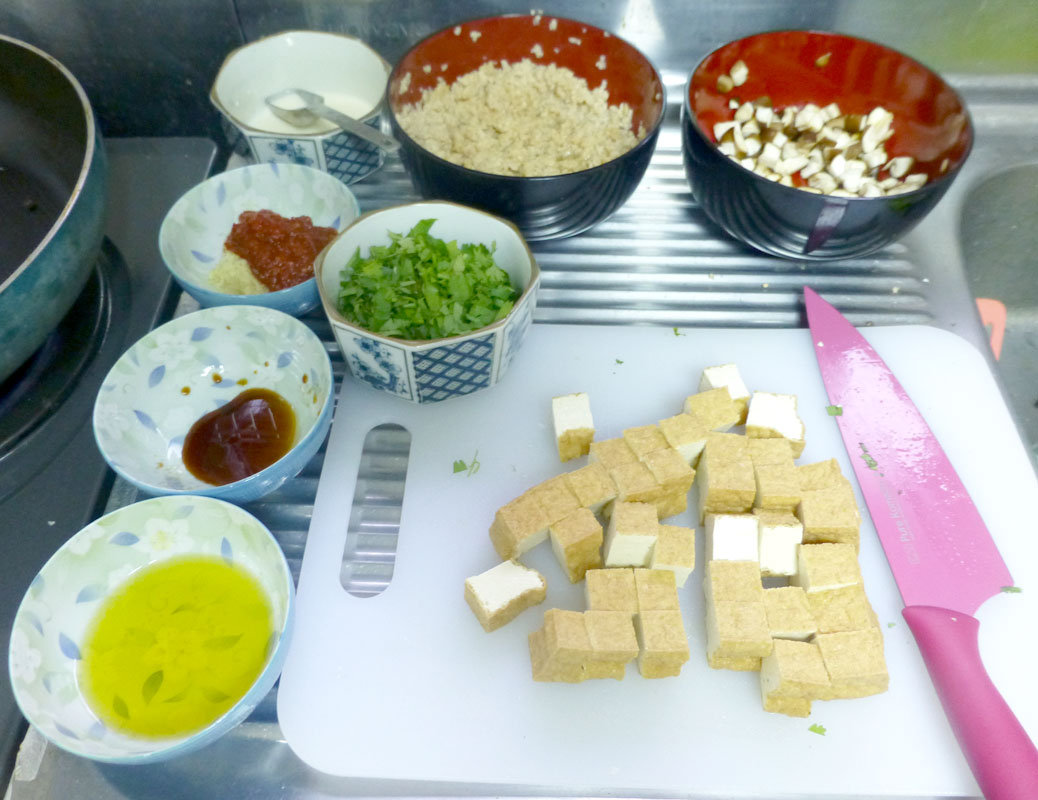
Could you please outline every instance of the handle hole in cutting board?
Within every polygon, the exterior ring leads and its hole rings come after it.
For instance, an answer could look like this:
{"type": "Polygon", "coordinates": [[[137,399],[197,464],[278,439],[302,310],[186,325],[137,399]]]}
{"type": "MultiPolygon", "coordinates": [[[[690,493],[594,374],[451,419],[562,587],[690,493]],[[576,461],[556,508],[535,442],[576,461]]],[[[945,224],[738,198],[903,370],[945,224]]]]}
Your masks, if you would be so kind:
{"type": "Polygon", "coordinates": [[[387,588],[393,576],[407,469],[411,446],[411,434],[405,427],[392,423],[384,423],[374,427],[366,434],[362,448],[356,486],[352,503],[340,572],[340,583],[349,594],[361,598],[377,596],[387,588]]]}

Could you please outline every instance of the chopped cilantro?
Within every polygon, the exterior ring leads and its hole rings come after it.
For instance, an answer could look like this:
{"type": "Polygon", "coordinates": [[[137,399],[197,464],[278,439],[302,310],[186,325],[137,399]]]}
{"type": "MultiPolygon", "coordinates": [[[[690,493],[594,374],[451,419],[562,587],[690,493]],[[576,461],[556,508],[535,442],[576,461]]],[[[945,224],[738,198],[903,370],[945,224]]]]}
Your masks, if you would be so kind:
{"type": "Polygon", "coordinates": [[[391,243],[387,246],[372,245],[365,257],[358,248],[342,271],[337,306],[346,319],[368,330],[382,335],[415,340],[425,340],[456,335],[481,328],[505,317],[511,309],[518,295],[506,271],[494,262],[492,246],[446,242],[429,234],[435,219],[425,219],[416,224],[407,234],[388,232],[391,243]]]}
{"type": "Polygon", "coordinates": [[[860,446],[862,453],[861,457],[865,462],[869,469],[874,470],[878,470],[878,464],[875,460],[869,453],[864,443],[860,443],[860,446]]]}
{"type": "Polygon", "coordinates": [[[478,450],[476,450],[471,460],[467,465],[464,460],[458,459],[453,462],[453,473],[465,472],[469,477],[479,471],[481,464],[478,460],[478,450]]]}
{"type": "Polygon", "coordinates": [[[826,728],[820,724],[816,723],[809,726],[809,731],[816,734],[825,736],[826,732],[826,728]]]}
{"type": "Polygon", "coordinates": [[[829,416],[842,416],[843,410],[841,406],[833,405],[829,405],[825,408],[829,416]]]}
{"type": "Polygon", "coordinates": [[[622,360],[617,358],[615,361],[616,364],[622,364],[625,362],[622,360]]]}
{"type": "Polygon", "coordinates": [[[888,628],[892,628],[896,626],[896,622],[888,622],[887,625],[888,628]]]}
{"type": "Polygon", "coordinates": [[[1015,586],[1001,586],[1001,592],[1006,593],[1022,593],[1022,588],[1015,586]]]}
{"type": "Polygon", "coordinates": [[[685,334],[680,332],[676,326],[674,327],[673,328],[673,332],[675,336],[684,336],[685,334]]]}

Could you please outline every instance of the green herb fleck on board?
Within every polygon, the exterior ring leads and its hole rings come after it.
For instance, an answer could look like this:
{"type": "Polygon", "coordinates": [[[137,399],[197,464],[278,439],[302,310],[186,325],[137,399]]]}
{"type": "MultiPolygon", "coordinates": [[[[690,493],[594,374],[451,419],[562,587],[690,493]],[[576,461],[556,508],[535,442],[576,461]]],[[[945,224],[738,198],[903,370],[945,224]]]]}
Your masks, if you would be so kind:
{"type": "Polygon", "coordinates": [[[896,622],[888,622],[887,625],[888,628],[893,628],[896,626],[896,622]]]}
{"type": "Polygon", "coordinates": [[[874,470],[878,470],[878,464],[875,460],[869,453],[866,447],[863,443],[859,443],[862,451],[861,457],[865,462],[869,469],[874,470]]]}
{"type": "Polygon", "coordinates": [[[841,406],[834,405],[830,405],[825,408],[829,416],[842,416],[843,410],[841,406]]]}
{"type": "Polygon", "coordinates": [[[1001,592],[1006,593],[1022,593],[1022,588],[1015,586],[1001,586],[1001,592]]]}
{"type": "Polygon", "coordinates": [[[826,733],[826,728],[820,724],[816,723],[809,726],[809,731],[816,734],[824,736],[826,733]]]}
{"type": "Polygon", "coordinates": [[[685,334],[680,332],[676,326],[674,327],[673,328],[673,334],[676,336],[684,336],[685,334]]]}
{"type": "Polygon", "coordinates": [[[479,471],[481,465],[478,459],[478,450],[476,450],[471,461],[467,464],[464,460],[458,459],[453,462],[453,473],[465,472],[469,477],[479,471]]]}
{"type": "Polygon", "coordinates": [[[625,362],[622,360],[617,358],[615,361],[616,364],[622,364],[625,362]]]}

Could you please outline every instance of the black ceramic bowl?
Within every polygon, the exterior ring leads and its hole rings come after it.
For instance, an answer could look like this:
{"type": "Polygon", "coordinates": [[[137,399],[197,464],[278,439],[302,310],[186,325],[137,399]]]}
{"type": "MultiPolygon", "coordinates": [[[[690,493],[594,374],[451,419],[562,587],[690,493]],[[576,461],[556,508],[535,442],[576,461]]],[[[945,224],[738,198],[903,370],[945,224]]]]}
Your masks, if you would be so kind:
{"type": "Polygon", "coordinates": [[[947,83],[929,69],[904,54],[875,43],[840,34],[804,31],[780,31],[759,34],[729,43],[707,56],[691,73],[682,109],[682,140],[685,169],[694,195],[708,217],[731,235],[757,249],[774,255],[804,260],[831,260],[864,255],[879,249],[910,230],[934,207],[958,174],[971,149],[974,131],[963,101],[947,83]],[[821,108],[835,101],[845,114],[863,114],[880,105],[894,114],[892,138],[885,144],[888,154],[914,157],[912,172],[926,172],[927,182],[914,191],[881,197],[838,197],[814,193],[768,180],[719,151],[714,135],[714,123],[733,118],[730,100],[751,101],[767,96],[775,109],[813,103],[821,108]],[[749,68],[747,82],[724,93],[718,88],[718,79],[740,60],[749,68]]]}
{"type": "Polygon", "coordinates": [[[388,118],[401,145],[400,155],[415,187],[423,197],[444,199],[480,208],[512,221],[528,240],[543,240],[575,235],[606,219],[628,199],[639,183],[649,163],[662,122],[665,105],[664,88],[658,72],[645,56],[625,41],[591,25],[567,19],[525,14],[499,16],[474,20],[447,27],[416,44],[392,70],[387,89],[388,118]],[[542,177],[504,176],[473,170],[442,159],[417,143],[401,128],[397,115],[401,107],[420,101],[422,90],[432,88],[441,78],[448,83],[490,61],[518,62],[524,59],[566,67],[594,88],[606,79],[610,104],[627,103],[633,110],[633,130],[644,129],[645,135],[631,150],[606,163],[574,173],[542,177]]]}

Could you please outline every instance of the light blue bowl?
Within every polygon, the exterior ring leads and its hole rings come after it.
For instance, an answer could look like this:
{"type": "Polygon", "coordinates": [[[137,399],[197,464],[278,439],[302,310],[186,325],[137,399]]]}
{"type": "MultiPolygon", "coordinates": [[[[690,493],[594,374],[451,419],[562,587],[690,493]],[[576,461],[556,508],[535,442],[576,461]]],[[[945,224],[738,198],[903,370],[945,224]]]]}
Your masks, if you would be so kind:
{"type": "Polygon", "coordinates": [[[156,497],[127,506],[98,519],[75,534],[48,560],[31,584],[15,616],[9,650],[9,669],[14,695],[26,719],[54,744],[76,755],[111,763],[141,763],[165,760],[208,745],[244,720],[271,689],[282,669],[293,629],[295,601],[292,575],[280,547],[267,528],[252,515],[231,504],[202,496],[156,497]],[[197,733],[160,739],[138,737],[110,729],[96,717],[80,692],[76,675],[85,634],[100,607],[139,568],[174,557],[189,555],[215,556],[243,567],[259,581],[272,605],[275,632],[263,670],[247,693],[222,716],[197,733]]]}
{"type": "Polygon", "coordinates": [[[247,166],[218,174],[195,186],[182,196],[167,213],[159,231],[159,249],[165,264],[178,284],[204,307],[235,304],[265,306],[297,316],[314,309],[320,302],[316,281],[312,279],[280,291],[251,295],[226,294],[210,286],[207,278],[220,260],[225,240],[242,211],[267,209],[286,217],[309,216],[314,225],[334,228],[341,231],[360,215],[359,207],[353,194],[340,180],[325,172],[304,165],[271,163],[247,166]]]}
{"type": "Polygon", "coordinates": [[[93,412],[93,430],[100,452],[114,471],[147,494],[188,494],[215,497],[239,503],[250,502],[272,491],[299,472],[317,453],[330,428],[334,398],[334,382],[329,358],[323,343],[306,325],[288,314],[269,308],[237,305],[201,309],[160,326],[135,343],[113,366],[99,389],[93,412]],[[296,416],[296,441],[292,449],[274,464],[242,480],[220,486],[205,483],[188,472],[182,458],[183,439],[194,422],[250,387],[274,390],[289,402],[296,416]]]}

